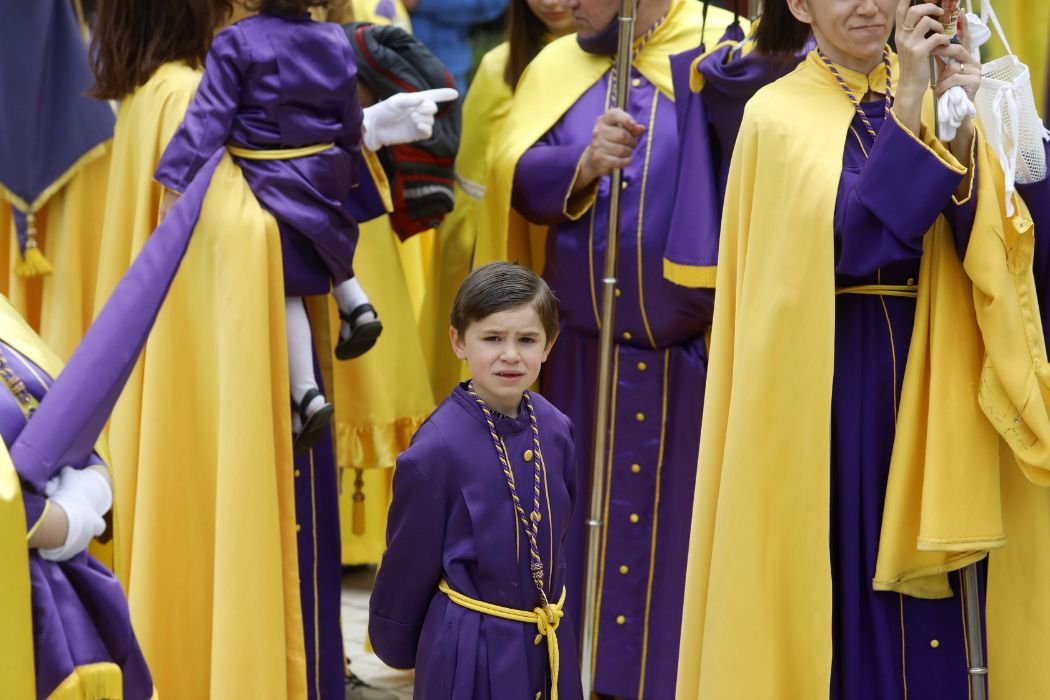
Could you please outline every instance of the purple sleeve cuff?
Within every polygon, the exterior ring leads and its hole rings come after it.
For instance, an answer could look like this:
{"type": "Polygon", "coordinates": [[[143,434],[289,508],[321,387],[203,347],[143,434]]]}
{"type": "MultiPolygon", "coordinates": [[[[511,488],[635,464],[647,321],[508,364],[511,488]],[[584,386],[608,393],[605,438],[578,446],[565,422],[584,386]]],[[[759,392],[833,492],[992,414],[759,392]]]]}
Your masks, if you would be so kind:
{"type": "Polygon", "coordinates": [[[877,215],[885,215],[887,224],[910,228],[915,235],[923,236],[949,201],[961,182],[967,170],[944,149],[935,150],[907,130],[893,116],[884,123],[868,160],[858,179],[856,189],[858,200],[877,215]]]}
{"type": "Polygon", "coordinates": [[[210,157],[226,143],[237,108],[243,76],[241,40],[240,30],[232,25],[217,34],[207,55],[204,73],[181,124],[166,147],[153,178],[174,192],[182,193],[210,157]]]}
{"type": "Polygon", "coordinates": [[[415,667],[417,648],[422,626],[422,622],[402,623],[387,619],[370,609],[368,627],[369,640],[377,656],[387,665],[396,669],[411,669],[415,667]]]}
{"type": "Polygon", "coordinates": [[[516,166],[512,196],[512,206],[528,220],[538,224],[554,225],[579,216],[583,211],[567,212],[567,206],[582,157],[588,144],[549,145],[541,142],[528,149],[519,160],[516,166]]]}

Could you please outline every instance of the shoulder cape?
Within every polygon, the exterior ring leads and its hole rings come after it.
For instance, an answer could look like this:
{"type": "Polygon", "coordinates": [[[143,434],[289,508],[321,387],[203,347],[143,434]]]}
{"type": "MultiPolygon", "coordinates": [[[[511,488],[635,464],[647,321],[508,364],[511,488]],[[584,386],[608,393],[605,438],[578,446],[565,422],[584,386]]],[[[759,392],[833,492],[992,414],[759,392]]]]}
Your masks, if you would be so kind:
{"type": "MultiPolygon", "coordinates": [[[[511,196],[516,165],[521,156],[561,119],[577,100],[612,67],[610,57],[586,53],[577,44],[575,34],[554,40],[527,67],[516,90],[511,110],[489,153],[490,162],[487,186],[479,214],[475,265],[501,260],[516,261],[542,272],[544,262],[545,234],[529,236],[526,220],[511,209],[511,196]]],[[[685,0],[673,0],[667,18],[633,59],[633,66],[670,99],[674,99],[669,57],[701,44],[702,4],[685,0]]],[[[704,39],[712,46],[733,21],[733,13],[713,7],[709,13],[704,39]]]]}
{"type": "MultiPolygon", "coordinates": [[[[731,167],[722,222],[715,312],[687,574],[678,697],[780,697],[790,687],[793,697],[828,698],[832,650],[832,591],[828,553],[830,416],[834,352],[834,290],[833,215],[845,136],[854,111],[814,54],[793,73],[759,92],[747,107],[731,167]],[[805,119],[786,120],[784,114],[804,114],[805,119]]],[[[1050,500],[1032,496],[1016,479],[1011,459],[1000,460],[1000,442],[1009,444],[1030,477],[1043,484],[1049,475],[1046,402],[1036,373],[1046,368],[1031,276],[1031,225],[1023,216],[1006,220],[994,164],[980,144],[974,151],[980,173],[977,212],[964,270],[954,251],[951,231],[941,216],[926,236],[914,330],[904,382],[884,513],[875,588],[928,598],[950,595],[946,574],[996,551],[993,569],[1025,549],[1005,548],[1004,513],[1014,519],[1011,534],[1028,539],[1050,515],[1050,500]]],[[[1031,635],[1042,626],[988,615],[990,658],[1032,657],[1025,645],[1042,646],[1031,635]]],[[[989,586],[988,611],[1016,602],[1022,576],[989,586]]],[[[1027,697],[1018,685],[1025,676],[990,675],[1001,697],[1027,697]]],[[[962,167],[924,128],[919,138],[948,165],[962,167]]],[[[1045,594],[1030,601],[1025,613],[1040,622],[1049,619],[1045,594]]]]}

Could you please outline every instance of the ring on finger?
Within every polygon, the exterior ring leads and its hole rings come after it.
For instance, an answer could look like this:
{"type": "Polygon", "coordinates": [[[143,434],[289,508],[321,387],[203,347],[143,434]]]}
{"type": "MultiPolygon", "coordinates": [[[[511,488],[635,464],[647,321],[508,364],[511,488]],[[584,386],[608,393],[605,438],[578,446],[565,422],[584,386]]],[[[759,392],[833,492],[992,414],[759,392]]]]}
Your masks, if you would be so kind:
{"type": "Polygon", "coordinates": [[[914,31],[915,27],[914,25],[910,27],[906,26],[903,26],[902,29],[903,31],[908,32],[914,31]]]}

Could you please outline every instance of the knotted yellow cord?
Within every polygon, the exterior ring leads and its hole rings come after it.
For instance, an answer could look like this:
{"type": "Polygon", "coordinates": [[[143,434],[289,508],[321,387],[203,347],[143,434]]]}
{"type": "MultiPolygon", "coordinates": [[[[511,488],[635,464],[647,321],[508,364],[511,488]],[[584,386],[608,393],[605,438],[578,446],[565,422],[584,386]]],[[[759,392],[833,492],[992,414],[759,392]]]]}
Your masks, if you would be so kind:
{"type": "Polygon", "coordinates": [[[470,597],[451,589],[443,578],[437,587],[454,603],[464,608],[503,619],[527,623],[535,624],[538,632],[534,640],[534,645],[539,645],[542,639],[546,637],[549,664],[551,672],[551,700],[558,700],[558,683],[560,660],[560,653],[557,641],[556,631],[564,614],[563,607],[566,596],[566,590],[564,586],[557,604],[547,603],[545,607],[537,607],[530,611],[520,610],[481,601],[470,597]]]}

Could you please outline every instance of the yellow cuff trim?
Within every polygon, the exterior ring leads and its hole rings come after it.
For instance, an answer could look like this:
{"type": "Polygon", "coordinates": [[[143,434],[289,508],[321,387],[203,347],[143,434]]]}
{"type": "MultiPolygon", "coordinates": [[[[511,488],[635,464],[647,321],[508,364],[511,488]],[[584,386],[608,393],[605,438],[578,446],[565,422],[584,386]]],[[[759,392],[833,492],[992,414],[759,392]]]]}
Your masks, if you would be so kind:
{"type": "Polygon", "coordinates": [[[965,174],[967,170],[937,138],[931,137],[927,128],[923,125],[921,131],[922,137],[917,136],[898,119],[895,110],[891,109],[890,113],[892,118],[903,131],[945,165],[948,169],[960,174],[965,174]]]}
{"type": "Polygon", "coordinates": [[[598,184],[601,178],[597,178],[592,184],[574,195],[573,191],[580,175],[583,161],[589,151],[589,145],[581,155],[564,201],[563,214],[571,221],[575,221],[582,217],[595,203],[597,196],[598,184]]]}
{"type": "Polygon", "coordinates": [[[29,530],[27,533],[26,538],[27,542],[30,540],[40,527],[44,521],[51,507],[51,501],[47,500],[39,518],[29,530]]]}
{"type": "Polygon", "coordinates": [[[698,266],[675,263],[665,258],[663,262],[663,272],[665,279],[677,285],[696,288],[714,288],[716,282],[717,266],[698,266]]]}
{"type": "Polygon", "coordinates": [[[964,178],[957,191],[965,191],[965,196],[960,198],[953,194],[952,200],[954,204],[959,205],[966,204],[972,198],[973,190],[974,176],[976,172],[976,157],[977,135],[977,129],[975,128],[971,139],[970,152],[967,175],[964,178]]]}

